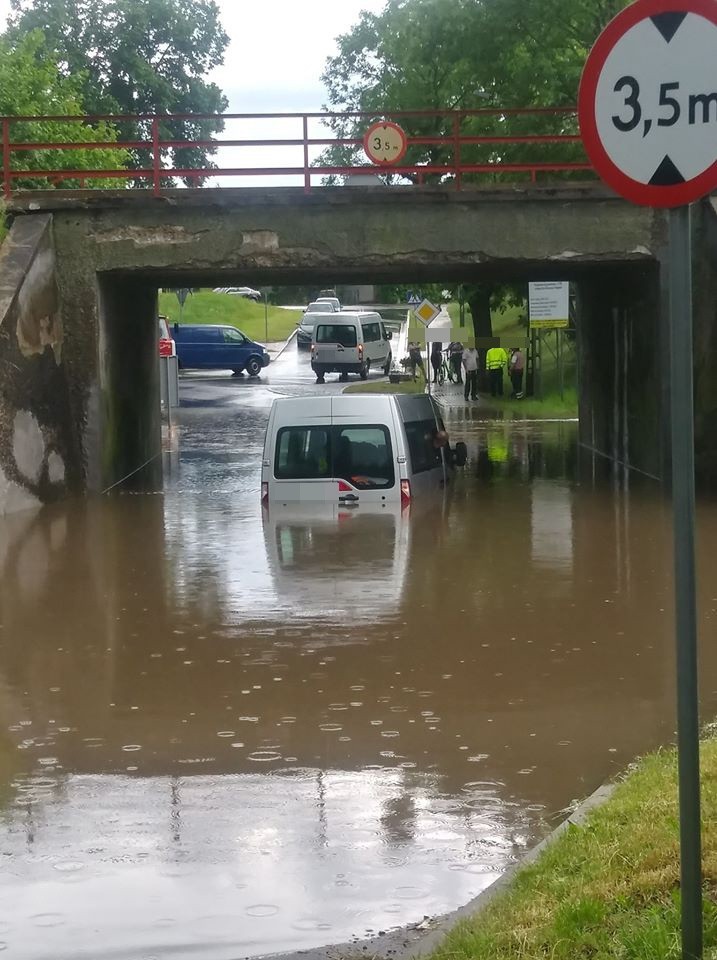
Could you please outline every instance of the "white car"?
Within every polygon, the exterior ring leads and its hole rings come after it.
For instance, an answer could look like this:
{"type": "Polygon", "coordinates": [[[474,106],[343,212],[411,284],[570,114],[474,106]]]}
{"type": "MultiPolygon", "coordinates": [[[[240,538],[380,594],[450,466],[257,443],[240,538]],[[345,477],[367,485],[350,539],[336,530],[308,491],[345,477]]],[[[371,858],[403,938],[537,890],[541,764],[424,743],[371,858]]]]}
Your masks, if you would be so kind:
{"type": "Polygon", "coordinates": [[[336,297],[318,297],[315,302],[318,303],[330,303],[333,305],[335,312],[340,312],[342,310],[340,300],[336,297]]]}
{"type": "Polygon", "coordinates": [[[256,302],[262,300],[262,294],[260,291],[247,286],[243,286],[241,287],[214,288],[213,292],[245,297],[256,302]]]}

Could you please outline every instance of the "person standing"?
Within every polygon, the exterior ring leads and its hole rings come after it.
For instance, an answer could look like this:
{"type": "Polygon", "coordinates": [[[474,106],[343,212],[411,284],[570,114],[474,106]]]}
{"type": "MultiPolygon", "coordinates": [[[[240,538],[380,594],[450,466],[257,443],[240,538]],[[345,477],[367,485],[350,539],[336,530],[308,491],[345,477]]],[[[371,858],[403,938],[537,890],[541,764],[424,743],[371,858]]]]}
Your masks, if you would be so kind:
{"type": "Polygon", "coordinates": [[[464,400],[468,401],[470,394],[470,399],[477,400],[478,376],[478,365],[479,359],[478,352],[474,346],[470,346],[462,351],[462,362],[465,372],[464,400]]]}
{"type": "Polygon", "coordinates": [[[409,342],[409,359],[412,370],[412,374],[414,381],[416,378],[416,374],[417,368],[421,370],[425,377],[425,369],[420,344],[417,342],[409,342]]]}
{"type": "Polygon", "coordinates": [[[505,350],[501,346],[489,348],[486,355],[486,367],[488,372],[490,388],[491,397],[503,397],[503,370],[508,364],[508,358],[505,350]]]}
{"type": "Polygon", "coordinates": [[[430,361],[433,372],[433,384],[437,384],[443,360],[442,351],[442,344],[433,342],[431,349],[430,361]]]}
{"type": "Polygon", "coordinates": [[[449,354],[449,364],[458,384],[462,383],[462,366],[463,346],[461,342],[457,341],[450,342],[448,350],[449,354]]]}
{"type": "Polygon", "coordinates": [[[523,392],[522,388],[525,364],[525,358],[520,348],[518,347],[512,349],[509,364],[509,374],[512,386],[512,398],[523,398],[523,392]]]}

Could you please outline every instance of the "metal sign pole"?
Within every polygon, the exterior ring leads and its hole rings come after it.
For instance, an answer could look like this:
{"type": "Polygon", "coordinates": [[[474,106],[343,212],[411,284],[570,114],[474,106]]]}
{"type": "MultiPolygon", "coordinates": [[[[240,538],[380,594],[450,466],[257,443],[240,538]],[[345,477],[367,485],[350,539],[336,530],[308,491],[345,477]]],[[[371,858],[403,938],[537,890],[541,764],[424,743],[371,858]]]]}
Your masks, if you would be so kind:
{"type": "Polygon", "coordinates": [[[699,733],[695,580],[694,522],[695,510],[694,464],[692,302],[690,206],[682,206],[669,211],[669,248],[672,468],[677,686],[679,804],[680,810],[682,945],[683,960],[699,960],[703,956],[699,733]]]}

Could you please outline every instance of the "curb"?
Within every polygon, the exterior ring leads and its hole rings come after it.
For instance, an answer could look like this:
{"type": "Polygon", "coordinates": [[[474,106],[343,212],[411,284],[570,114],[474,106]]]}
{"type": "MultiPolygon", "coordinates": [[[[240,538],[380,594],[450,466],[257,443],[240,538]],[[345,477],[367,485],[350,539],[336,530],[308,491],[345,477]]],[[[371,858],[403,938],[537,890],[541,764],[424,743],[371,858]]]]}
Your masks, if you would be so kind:
{"type": "Polygon", "coordinates": [[[448,914],[415,922],[388,932],[383,936],[285,953],[268,955],[273,960],[335,960],[339,957],[369,957],[373,960],[408,960],[415,957],[421,957],[435,950],[446,936],[457,923],[480,912],[513,881],[516,873],[539,858],[543,851],[571,827],[582,825],[593,810],[603,805],[612,796],[617,784],[609,781],[599,787],[585,799],[545,838],[534,847],[518,862],[512,865],[496,880],[466,904],[448,914]]]}

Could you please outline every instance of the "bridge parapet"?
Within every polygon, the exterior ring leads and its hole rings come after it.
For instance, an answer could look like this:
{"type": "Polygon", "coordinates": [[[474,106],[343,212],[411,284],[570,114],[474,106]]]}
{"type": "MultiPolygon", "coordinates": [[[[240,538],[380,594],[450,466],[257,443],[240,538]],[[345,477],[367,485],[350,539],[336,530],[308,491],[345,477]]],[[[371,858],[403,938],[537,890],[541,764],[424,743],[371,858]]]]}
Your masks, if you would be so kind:
{"type": "Polygon", "coordinates": [[[203,115],[199,114],[1,117],[4,195],[6,199],[27,186],[106,187],[113,182],[129,187],[148,188],[158,197],[179,180],[192,187],[229,178],[247,185],[260,178],[299,184],[308,194],[321,179],[379,176],[418,185],[442,183],[458,190],[475,183],[534,182],[572,178],[595,179],[582,147],[575,106],[401,111],[381,113],[283,113],[203,115]],[[401,124],[407,136],[407,153],[400,162],[375,165],[366,162],[361,133],[378,120],[401,124]],[[235,136],[202,140],[190,134],[208,120],[230,126],[235,136]],[[198,151],[218,152],[220,163],[192,166],[180,161],[198,151]],[[93,168],[80,169],[72,159],[80,150],[97,160],[93,168]],[[330,162],[322,152],[329,148],[339,148],[343,162],[330,162]],[[34,123],[43,137],[27,139],[34,123]],[[97,140],[97,124],[105,133],[105,140],[97,140]],[[129,162],[118,167],[120,154],[125,153],[129,162]],[[256,136],[263,127],[267,136],[256,136]]]}

